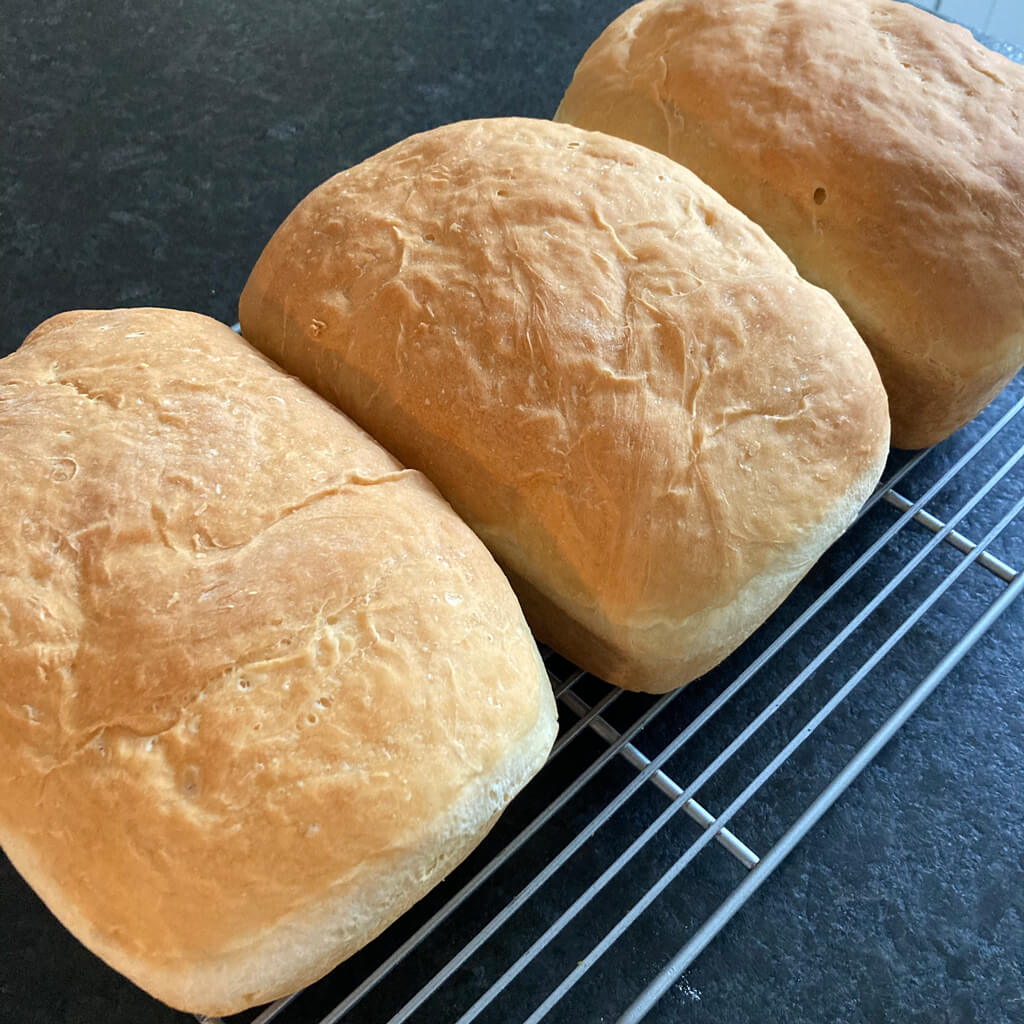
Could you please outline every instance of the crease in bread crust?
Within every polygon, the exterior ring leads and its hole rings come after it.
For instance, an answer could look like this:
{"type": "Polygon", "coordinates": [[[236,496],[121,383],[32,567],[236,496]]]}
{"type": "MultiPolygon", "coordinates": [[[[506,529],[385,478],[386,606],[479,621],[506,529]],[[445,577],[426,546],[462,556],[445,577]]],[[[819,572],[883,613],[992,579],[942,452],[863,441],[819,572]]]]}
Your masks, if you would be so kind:
{"type": "Polygon", "coordinates": [[[513,592],[490,555],[420,473],[404,468],[354,424],[223,326],[194,314],[163,310],[112,310],[53,317],[0,365],[0,475],[7,500],[0,515],[0,754],[0,841],[12,862],[61,920],[95,952],[153,994],[181,1009],[212,1014],[232,1013],[307,984],[378,933],[471,851],[506,803],[543,762],[557,729],[550,684],[513,592]]]}
{"type": "Polygon", "coordinates": [[[584,54],[554,119],[629,139],[680,161],[763,227],[793,260],[802,276],[833,293],[871,348],[889,396],[895,446],[920,449],[940,441],[975,416],[1024,365],[1024,150],[1019,129],[1024,109],[1024,69],[975,41],[968,31],[905,3],[880,0],[644,0],[614,20],[584,54]]]}
{"type": "Polygon", "coordinates": [[[885,398],[871,356],[832,297],[804,281],[765,233],[675,162],[627,142],[564,125],[513,118],[459,123],[414,136],[321,184],[283,222],[254,268],[239,304],[243,330],[253,343],[353,417],[407,464],[423,471],[489,546],[513,581],[535,633],[593,673],[626,687],[659,691],[683,684],[748,635],[852,517],[882,470],[889,436],[885,398]]]}

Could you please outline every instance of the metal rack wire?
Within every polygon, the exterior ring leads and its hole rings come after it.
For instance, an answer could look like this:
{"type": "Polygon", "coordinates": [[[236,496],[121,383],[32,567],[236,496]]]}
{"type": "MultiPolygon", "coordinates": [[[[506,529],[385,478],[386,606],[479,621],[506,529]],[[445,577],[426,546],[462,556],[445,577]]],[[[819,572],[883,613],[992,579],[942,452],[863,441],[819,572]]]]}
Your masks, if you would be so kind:
{"type": "Polygon", "coordinates": [[[854,525],[754,638],[716,671],[694,686],[656,698],[624,693],[592,679],[548,650],[545,657],[561,710],[562,730],[545,770],[513,804],[490,838],[454,875],[377,941],[310,990],[233,1019],[247,1024],[424,1020],[537,1022],[549,1018],[585,976],[600,972],[608,951],[653,911],[693,896],[687,877],[716,849],[731,860],[699,875],[702,890],[713,877],[717,903],[691,917],[674,940],[674,952],[616,1011],[621,1022],[639,1022],[1024,588],[1020,560],[1024,521],[1024,379],[1022,375],[980,419],[937,449],[894,459],[883,482],[854,525]],[[964,629],[933,664],[919,670],[900,694],[880,665],[901,650],[915,662],[926,648],[917,633],[930,614],[954,603],[964,629]],[[751,808],[771,808],[780,788],[807,790],[802,812],[789,822],[751,808]],[[829,748],[855,751],[842,763],[820,763],[824,737],[831,737],[829,748]],[[547,884],[558,875],[563,902],[549,898],[547,884]]]}

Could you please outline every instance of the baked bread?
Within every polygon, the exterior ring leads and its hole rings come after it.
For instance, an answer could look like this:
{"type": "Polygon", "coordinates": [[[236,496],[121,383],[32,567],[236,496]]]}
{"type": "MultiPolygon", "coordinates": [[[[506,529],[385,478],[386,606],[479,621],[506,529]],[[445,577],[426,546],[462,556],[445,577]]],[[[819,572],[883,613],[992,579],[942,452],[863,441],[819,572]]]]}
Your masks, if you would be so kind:
{"type": "Polygon", "coordinates": [[[535,633],[591,672],[625,687],[660,692],[688,682],[728,654],[763,620],[852,518],[878,479],[887,452],[888,426],[885,397],[869,353],[832,297],[804,281],[764,232],[672,160],[618,139],[540,120],[496,119],[451,124],[410,138],[321,184],[289,215],[261,255],[240,298],[242,330],[253,343],[347,412],[403,461],[424,471],[497,556],[515,586],[535,633]]]}
{"type": "Polygon", "coordinates": [[[585,53],[555,119],[631,139],[679,160],[767,230],[794,261],[801,275],[835,294],[873,353],[889,396],[894,445],[913,449],[937,443],[974,417],[1024,364],[1024,69],[977,43],[967,31],[904,3],[881,0],[645,0],[616,19],[585,53]]]}
{"type": "Polygon", "coordinates": [[[514,596],[489,554],[419,473],[404,469],[345,417],[259,355],[227,328],[196,314],[153,309],[68,313],[47,321],[0,364],[0,548],[0,842],[12,862],[66,926],[96,953],[154,995],[181,1010],[227,1014],[310,983],[373,936],[446,874],[482,837],[508,800],[543,763],[556,731],[551,688],[514,596]]]}

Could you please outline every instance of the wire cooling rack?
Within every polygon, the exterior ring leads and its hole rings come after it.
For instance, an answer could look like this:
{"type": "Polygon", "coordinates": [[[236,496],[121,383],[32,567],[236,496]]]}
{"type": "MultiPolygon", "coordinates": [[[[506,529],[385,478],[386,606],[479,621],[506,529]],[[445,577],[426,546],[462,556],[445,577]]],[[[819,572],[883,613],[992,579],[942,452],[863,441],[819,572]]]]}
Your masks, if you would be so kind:
{"type": "Polygon", "coordinates": [[[760,631],[723,665],[690,687],[656,698],[610,688],[546,650],[545,659],[560,708],[561,732],[545,769],[513,803],[484,844],[447,880],[371,945],[304,992],[230,1019],[233,1024],[437,1021],[557,1021],[584,980],[606,982],[617,971],[620,1002],[603,1018],[635,1023],[647,1013],[1021,591],[1024,542],[1024,374],[981,417],[948,441],[926,452],[893,455],[882,483],[857,520],[760,631]],[[623,973],[621,941],[626,934],[640,954],[623,973]],[[803,809],[786,821],[777,808],[795,804],[803,809]],[[623,995],[622,973],[636,979],[623,995]]]}

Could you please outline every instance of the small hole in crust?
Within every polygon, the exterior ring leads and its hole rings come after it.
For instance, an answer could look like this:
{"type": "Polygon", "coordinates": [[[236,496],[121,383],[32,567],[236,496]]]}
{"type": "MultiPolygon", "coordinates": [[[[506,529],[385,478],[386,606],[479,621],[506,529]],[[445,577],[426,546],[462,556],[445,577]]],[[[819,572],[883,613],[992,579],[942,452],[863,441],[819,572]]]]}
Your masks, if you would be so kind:
{"type": "Polygon", "coordinates": [[[431,233],[423,235],[423,240],[426,242],[435,242],[435,235],[431,233]]]}
{"type": "Polygon", "coordinates": [[[572,140],[567,143],[567,148],[572,149],[577,149],[581,147],[582,143],[578,140],[572,140]]]}
{"type": "Polygon", "coordinates": [[[198,765],[187,765],[183,773],[182,782],[182,790],[183,794],[186,798],[193,799],[199,795],[201,786],[201,771],[198,765]]]}
{"type": "Polygon", "coordinates": [[[713,226],[716,221],[716,217],[714,213],[709,210],[703,210],[703,217],[705,224],[709,227],[713,226]]]}
{"type": "Polygon", "coordinates": [[[243,691],[247,691],[251,689],[252,685],[251,681],[244,677],[239,679],[238,686],[239,690],[243,691]]]}
{"type": "Polygon", "coordinates": [[[823,205],[826,201],[828,197],[827,190],[823,187],[819,186],[814,190],[813,199],[816,205],[823,205]]]}
{"type": "Polygon", "coordinates": [[[500,198],[504,198],[508,196],[508,191],[505,189],[497,189],[495,195],[500,198]]]}

